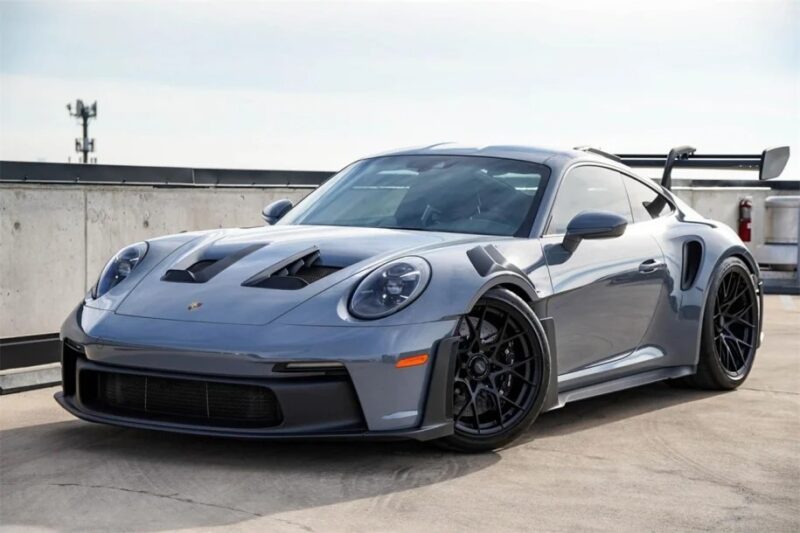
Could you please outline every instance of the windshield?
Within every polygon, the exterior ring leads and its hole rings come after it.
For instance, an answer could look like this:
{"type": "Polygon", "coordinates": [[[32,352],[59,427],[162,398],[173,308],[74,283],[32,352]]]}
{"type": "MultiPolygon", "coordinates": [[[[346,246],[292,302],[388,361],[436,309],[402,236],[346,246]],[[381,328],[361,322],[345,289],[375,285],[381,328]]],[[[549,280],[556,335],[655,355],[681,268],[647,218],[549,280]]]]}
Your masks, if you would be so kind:
{"type": "Polygon", "coordinates": [[[374,227],[512,236],[525,234],[529,230],[538,200],[539,193],[549,172],[546,166],[520,161],[485,157],[416,155],[412,156],[389,156],[359,161],[337,174],[288,213],[279,223],[286,224],[374,227]]]}

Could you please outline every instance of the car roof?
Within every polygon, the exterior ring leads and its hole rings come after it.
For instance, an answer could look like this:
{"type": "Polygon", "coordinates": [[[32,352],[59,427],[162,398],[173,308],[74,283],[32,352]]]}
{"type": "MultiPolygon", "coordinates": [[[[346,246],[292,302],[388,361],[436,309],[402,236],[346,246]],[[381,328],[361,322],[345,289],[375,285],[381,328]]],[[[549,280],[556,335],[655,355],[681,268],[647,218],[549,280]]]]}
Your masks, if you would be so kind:
{"type": "Polygon", "coordinates": [[[400,149],[384,152],[370,156],[369,158],[403,155],[448,155],[492,157],[518,160],[547,165],[557,174],[565,167],[577,161],[584,161],[593,162],[624,169],[628,172],[631,172],[629,168],[609,158],[581,150],[563,150],[548,148],[519,145],[490,145],[482,146],[464,145],[448,142],[400,149]]]}

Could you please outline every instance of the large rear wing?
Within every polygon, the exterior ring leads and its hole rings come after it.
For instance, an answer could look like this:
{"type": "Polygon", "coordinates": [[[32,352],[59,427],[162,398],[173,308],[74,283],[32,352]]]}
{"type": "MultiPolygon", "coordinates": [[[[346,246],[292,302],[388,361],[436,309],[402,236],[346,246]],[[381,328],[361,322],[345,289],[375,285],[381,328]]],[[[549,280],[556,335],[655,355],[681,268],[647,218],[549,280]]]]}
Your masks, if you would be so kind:
{"type": "Polygon", "coordinates": [[[778,177],[784,169],[790,156],[790,148],[785,146],[766,149],[760,154],[696,154],[696,148],[689,146],[681,146],[671,149],[667,155],[655,154],[608,154],[596,149],[586,148],[581,149],[608,157],[634,168],[663,168],[663,174],[661,183],[667,190],[671,188],[671,173],[673,168],[713,169],[722,170],[747,170],[759,172],[759,180],[766,180],[778,177]]]}

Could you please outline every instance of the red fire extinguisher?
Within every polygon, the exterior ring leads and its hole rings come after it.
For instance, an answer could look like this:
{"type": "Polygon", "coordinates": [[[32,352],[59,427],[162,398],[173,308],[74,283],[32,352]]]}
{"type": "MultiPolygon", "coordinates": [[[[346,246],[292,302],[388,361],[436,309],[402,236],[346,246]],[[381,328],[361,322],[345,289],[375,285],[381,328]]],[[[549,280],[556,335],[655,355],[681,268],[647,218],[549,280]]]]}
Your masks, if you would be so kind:
{"type": "Polygon", "coordinates": [[[750,199],[742,199],[739,204],[738,234],[743,242],[751,242],[751,224],[752,220],[751,216],[752,210],[752,204],[750,199]]]}

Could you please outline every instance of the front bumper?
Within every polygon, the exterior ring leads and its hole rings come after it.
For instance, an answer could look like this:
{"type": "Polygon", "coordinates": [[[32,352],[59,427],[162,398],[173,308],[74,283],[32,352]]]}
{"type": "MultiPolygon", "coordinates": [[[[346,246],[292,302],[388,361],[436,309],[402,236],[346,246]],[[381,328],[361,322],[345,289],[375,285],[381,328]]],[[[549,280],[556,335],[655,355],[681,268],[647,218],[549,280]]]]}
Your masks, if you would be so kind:
{"type": "Polygon", "coordinates": [[[457,338],[449,336],[454,326],[447,321],[398,327],[357,327],[335,328],[278,325],[262,327],[183,323],[121,316],[78,306],[62,327],[63,352],[62,356],[63,390],[55,395],[59,404],[77,417],[93,422],[185,433],[246,438],[412,438],[424,441],[452,434],[452,378],[457,338]],[[89,379],[114,374],[137,380],[171,380],[181,383],[262,387],[274,393],[281,410],[280,420],[267,426],[228,424],[223,420],[207,421],[195,417],[155,416],[143,411],[119,410],[100,405],[86,389],[89,379]],[[345,367],[341,372],[310,371],[286,373],[278,370],[283,364],[300,361],[338,361],[345,367]],[[427,365],[403,369],[394,368],[398,357],[423,352],[431,354],[427,365]]]}

